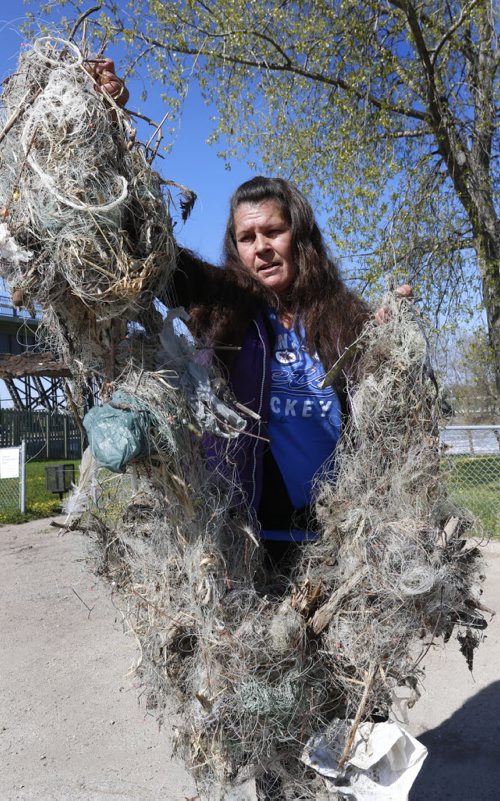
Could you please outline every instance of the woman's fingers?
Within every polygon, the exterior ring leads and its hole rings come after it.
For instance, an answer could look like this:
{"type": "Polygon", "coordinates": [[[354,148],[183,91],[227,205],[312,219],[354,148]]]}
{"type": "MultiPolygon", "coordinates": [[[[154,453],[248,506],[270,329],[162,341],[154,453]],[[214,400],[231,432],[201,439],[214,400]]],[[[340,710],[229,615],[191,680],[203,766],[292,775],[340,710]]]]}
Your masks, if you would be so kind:
{"type": "Polygon", "coordinates": [[[395,293],[398,297],[402,298],[413,299],[413,289],[411,285],[407,284],[403,284],[396,288],[395,293]]]}
{"type": "Polygon", "coordinates": [[[129,98],[129,93],[122,80],[113,73],[111,72],[104,71],[101,75],[99,83],[101,90],[111,96],[119,106],[124,106],[127,102],[129,98]]]}
{"type": "Polygon", "coordinates": [[[99,90],[110,95],[119,106],[124,106],[127,102],[129,98],[129,93],[123,81],[116,74],[114,61],[104,57],[102,60],[96,60],[92,65],[89,71],[93,76],[97,83],[99,90]]]}
{"type": "MultiPolygon", "coordinates": [[[[413,297],[413,289],[411,285],[407,284],[403,284],[396,288],[395,293],[397,299],[404,299],[411,300],[413,297]]],[[[375,311],[374,316],[375,321],[380,324],[386,322],[390,319],[390,313],[388,308],[385,304],[375,311]]]]}
{"type": "Polygon", "coordinates": [[[105,71],[115,73],[116,71],[115,64],[113,60],[109,58],[104,58],[97,59],[95,63],[96,64],[95,69],[96,75],[105,71]]]}

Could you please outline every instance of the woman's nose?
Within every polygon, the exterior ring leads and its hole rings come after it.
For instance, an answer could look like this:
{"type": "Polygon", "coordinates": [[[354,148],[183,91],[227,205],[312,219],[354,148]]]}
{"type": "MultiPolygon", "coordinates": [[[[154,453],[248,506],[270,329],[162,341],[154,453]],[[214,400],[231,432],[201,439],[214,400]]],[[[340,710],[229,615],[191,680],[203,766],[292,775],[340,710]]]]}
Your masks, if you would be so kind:
{"type": "Polygon", "coordinates": [[[255,240],[255,247],[256,253],[260,253],[265,252],[269,250],[271,246],[268,238],[263,234],[257,233],[255,240]]]}

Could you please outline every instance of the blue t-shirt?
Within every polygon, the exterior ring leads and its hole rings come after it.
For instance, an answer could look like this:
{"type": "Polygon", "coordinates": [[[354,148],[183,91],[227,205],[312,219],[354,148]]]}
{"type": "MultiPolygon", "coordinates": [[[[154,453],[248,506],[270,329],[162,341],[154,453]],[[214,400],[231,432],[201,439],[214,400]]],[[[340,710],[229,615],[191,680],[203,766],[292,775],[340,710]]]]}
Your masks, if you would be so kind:
{"type": "MultiPolygon", "coordinates": [[[[271,312],[269,316],[275,335],[275,343],[272,355],[271,367],[272,373],[269,430],[271,452],[278,466],[294,509],[300,509],[311,504],[314,479],[318,471],[334,453],[341,432],[341,408],[337,394],[332,387],[321,389],[320,385],[325,375],[325,370],[316,354],[312,356],[307,352],[303,328],[298,336],[294,330],[287,330],[280,322],[276,312],[271,312]]],[[[292,539],[304,539],[304,533],[294,532],[286,537],[283,533],[263,531],[262,535],[267,538],[292,539]]]]}

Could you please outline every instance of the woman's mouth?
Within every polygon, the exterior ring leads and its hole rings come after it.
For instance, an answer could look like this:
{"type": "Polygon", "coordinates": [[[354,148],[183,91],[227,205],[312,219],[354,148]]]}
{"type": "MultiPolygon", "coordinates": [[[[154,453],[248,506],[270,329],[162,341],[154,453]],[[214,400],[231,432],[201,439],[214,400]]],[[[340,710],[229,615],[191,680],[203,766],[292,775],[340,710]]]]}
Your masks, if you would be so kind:
{"type": "Polygon", "coordinates": [[[267,274],[272,272],[281,266],[280,265],[279,263],[274,263],[273,261],[273,263],[261,265],[262,266],[257,267],[257,273],[260,274],[267,274]]]}

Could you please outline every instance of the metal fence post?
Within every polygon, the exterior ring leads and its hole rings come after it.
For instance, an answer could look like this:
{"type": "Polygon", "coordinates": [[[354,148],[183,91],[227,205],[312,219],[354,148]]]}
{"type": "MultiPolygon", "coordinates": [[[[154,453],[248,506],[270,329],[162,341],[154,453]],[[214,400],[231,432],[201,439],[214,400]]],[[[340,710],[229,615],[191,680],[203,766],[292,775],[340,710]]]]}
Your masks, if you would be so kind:
{"type": "Polygon", "coordinates": [[[475,456],[475,451],[473,438],[472,433],[472,429],[468,429],[467,431],[470,453],[475,456]]]}
{"type": "Polygon", "coordinates": [[[19,484],[19,494],[20,510],[23,515],[26,510],[26,443],[23,438],[20,448],[20,461],[19,484]]]}
{"type": "Polygon", "coordinates": [[[19,416],[15,415],[12,419],[12,446],[16,445],[20,440],[20,433],[19,416]]]}
{"type": "Polygon", "coordinates": [[[68,460],[68,419],[66,415],[63,418],[63,433],[64,447],[63,445],[64,454],[63,458],[68,460]]]}

